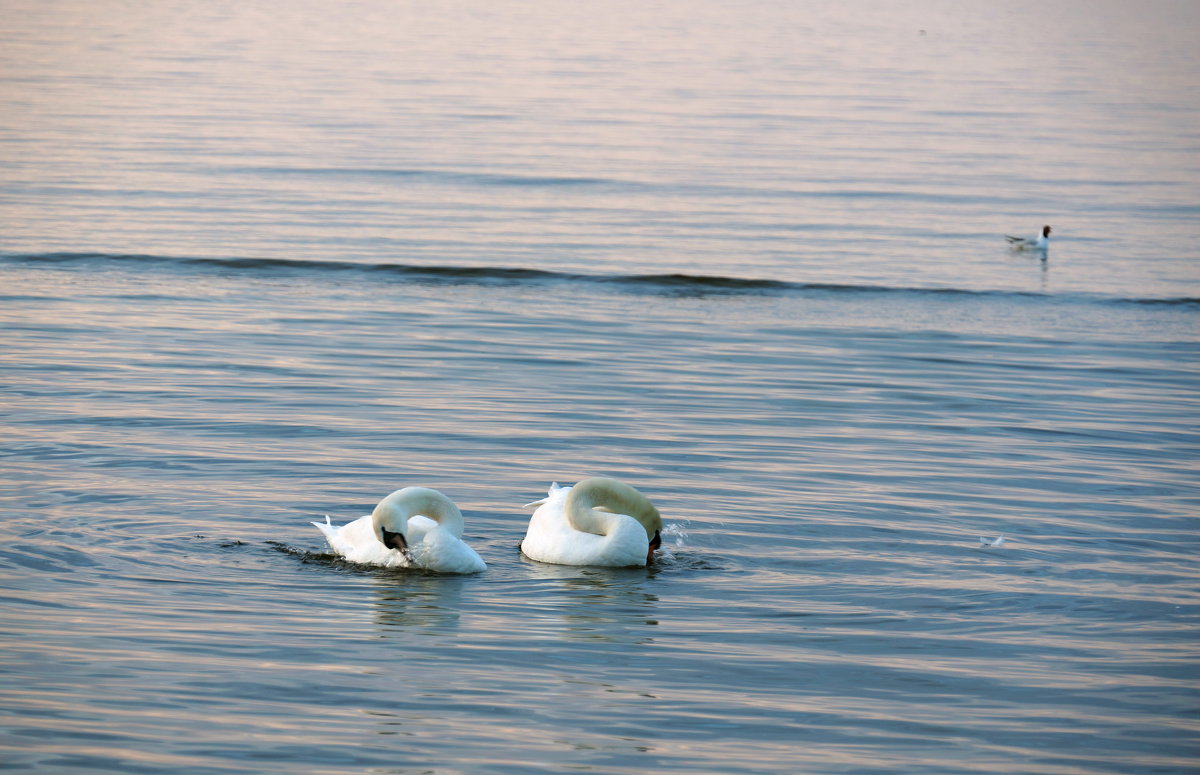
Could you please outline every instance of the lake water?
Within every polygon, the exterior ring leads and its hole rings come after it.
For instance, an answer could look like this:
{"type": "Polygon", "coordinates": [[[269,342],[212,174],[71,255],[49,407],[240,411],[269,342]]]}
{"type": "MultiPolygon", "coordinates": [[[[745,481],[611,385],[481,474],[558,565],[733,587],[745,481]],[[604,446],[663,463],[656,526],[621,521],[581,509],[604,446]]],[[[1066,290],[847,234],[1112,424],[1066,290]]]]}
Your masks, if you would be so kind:
{"type": "Polygon", "coordinates": [[[1200,6],[1182,2],[631,2],[122,3],[2,1],[0,32],[0,770],[45,773],[1024,773],[1193,773],[1200,764],[1200,394],[1200,6]],[[649,569],[542,566],[519,555],[530,500],[589,475],[617,476],[650,495],[669,524],[665,551],[649,569]],[[468,540],[490,567],[474,577],[373,570],[335,560],[310,520],[356,518],[393,488],[436,486],[464,509],[468,540]],[[1009,251],[1004,233],[1030,234],[1054,226],[1049,255],[1009,251]]]}

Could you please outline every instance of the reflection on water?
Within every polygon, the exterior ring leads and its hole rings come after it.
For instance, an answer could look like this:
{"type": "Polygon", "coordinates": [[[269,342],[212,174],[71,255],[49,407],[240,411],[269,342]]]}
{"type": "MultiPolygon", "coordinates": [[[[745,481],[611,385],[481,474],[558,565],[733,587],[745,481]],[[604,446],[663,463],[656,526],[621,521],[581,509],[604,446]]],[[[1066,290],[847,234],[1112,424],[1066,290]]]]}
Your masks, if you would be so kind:
{"type": "Polygon", "coordinates": [[[656,617],[658,599],[656,595],[624,580],[595,575],[565,579],[564,586],[568,597],[562,616],[565,636],[572,639],[612,642],[625,641],[646,644],[652,642],[651,636],[636,628],[658,625],[656,617]]]}
{"type": "Polygon", "coordinates": [[[545,634],[572,640],[590,640],[609,644],[628,643],[651,643],[650,633],[644,628],[658,624],[658,595],[648,590],[657,572],[655,568],[606,568],[569,566],[540,563],[521,556],[521,566],[536,589],[537,603],[534,609],[537,625],[545,634]]]}
{"type": "Polygon", "coordinates": [[[375,602],[375,622],[380,628],[381,637],[389,637],[388,628],[404,628],[406,632],[421,631],[431,635],[449,634],[458,628],[462,614],[462,579],[440,575],[408,571],[404,572],[379,572],[374,575],[372,588],[375,602]]]}

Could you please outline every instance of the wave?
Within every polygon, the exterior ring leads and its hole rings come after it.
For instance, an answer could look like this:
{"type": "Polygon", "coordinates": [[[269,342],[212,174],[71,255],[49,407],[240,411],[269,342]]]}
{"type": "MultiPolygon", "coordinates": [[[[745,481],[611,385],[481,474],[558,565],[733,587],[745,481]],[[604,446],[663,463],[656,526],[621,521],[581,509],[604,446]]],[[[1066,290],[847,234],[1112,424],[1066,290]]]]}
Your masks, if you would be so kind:
{"type": "Polygon", "coordinates": [[[709,198],[756,198],[774,200],[894,200],[937,204],[972,203],[997,208],[1005,208],[1026,203],[1024,197],[1005,193],[974,194],[957,191],[951,194],[922,190],[906,179],[891,181],[879,188],[842,187],[832,183],[806,188],[704,183],[663,183],[624,177],[571,176],[431,168],[324,167],[301,166],[235,165],[222,168],[225,174],[265,177],[299,177],[313,179],[370,181],[383,184],[407,185],[414,182],[433,185],[530,189],[585,190],[590,193],[682,195],[709,198]]]}
{"type": "MultiPolygon", "coordinates": [[[[681,296],[738,295],[781,295],[807,293],[851,294],[916,294],[920,295],[1041,299],[1050,298],[1062,299],[1065,295],[1022,291],[924,287],[911,287],[776,280],[678,273],[637,274],[593,274],[515,267],[458,266],[267,258],[176,257],[142,254],[123,254],[88,252],[52,252],[48,253],[0,253],[0,263],[27,264],[155,266],[170,269],[216,270],[226,273],[293,275],[298,274],[353,274],[392,278],[401,282],[456,285],[529,285],[559,283],[582,284],[611,287],[631,292],[681,296]]],[[[1070,297],[1076,300],[1105,303],[1169,306],[1200,306],[1200,297],[1131,298],[1079,293],[1070,297]]]]}

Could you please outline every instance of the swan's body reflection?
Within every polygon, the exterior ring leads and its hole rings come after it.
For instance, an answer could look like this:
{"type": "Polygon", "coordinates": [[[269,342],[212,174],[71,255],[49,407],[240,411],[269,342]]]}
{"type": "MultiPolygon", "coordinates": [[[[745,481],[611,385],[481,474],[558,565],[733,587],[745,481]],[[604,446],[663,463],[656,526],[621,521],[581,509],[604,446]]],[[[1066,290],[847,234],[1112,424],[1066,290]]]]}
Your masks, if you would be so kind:
{"type": "MultiPolygon", "coordinates": [[[[459,720],[486,707],[489,728],[518,739],[533,735],[544,738],[563,726],[563,717],[595,714],[615,703],[646,702],[657,649],[654,636],[659,622],[659,600],[648,570],[546,565],[513,555],[511,562],[492,561],[488,576],[423,575],[382,570],[375,574],[373,639],[387,643],[386,658],[374,658],[363,667],[376,687],[364,709],[375,734],[411,741],[423,737],[462,734],[459,720]],[[614,678],[613,667],[639,675],[638,681],[614,678]]],[[[582,733],[582,743],[594,739],[582,733]]]]}
{"type": "Polygon", "coordinates": [[[448,576],[381,573],[374,584],[375,602],[375,621],[384,636],[389,636],[389,631],[399,627],[406,631],[421,631],[426,634],[450,633],[458,629],[461,620],[463,587],[461,579],[448,576]]]}
{"type": "Polygon", "coordinates": [[[644,589],[648,577],[654,574],[643,569],[591,568],[546,565],[527,561],[525,565],[535,578],[538,601],[529,618],[545,636],[558,636],[571,640],[585,640],[629,645],[651,642],[650,631],[645,628],[658,625],[658,596],[644,589]]]}
{"type": "Polygon", "coordinates": [[[625,641],[643,644],[651,642],[652,638],[644,627],[658,625],[657,610],[658,596],[640,589],[609,585],[604,580],[584,578],[567,580],[565,586],[580,605],[563,610],[564,635],[569,639],[602,641],[615,643],[625,641]]]}

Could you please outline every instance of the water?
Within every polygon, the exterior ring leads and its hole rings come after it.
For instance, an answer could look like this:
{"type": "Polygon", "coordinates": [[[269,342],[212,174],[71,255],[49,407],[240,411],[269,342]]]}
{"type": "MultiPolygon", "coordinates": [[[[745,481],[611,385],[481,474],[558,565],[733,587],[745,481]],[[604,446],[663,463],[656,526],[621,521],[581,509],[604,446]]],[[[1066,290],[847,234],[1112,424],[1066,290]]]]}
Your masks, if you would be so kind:
{"type": "Polygon", "coordinates": [[[15,772],[776,773],[1187,773],[1198,767],[1197,360],[1200,106],[1196,7],[1186,3],[806,4],[459,2],[401,8],[373,0],[345,4],[7,3],[0,6],[0,357],[2,361],[0,768],[15,772]],[[526,510],[548,485],[600,474],[622,478],[653,497],[669,524],[665,553],[650,569],[555,568],[520,557],[526,510]],[[457,500],[488,571],[471,578],[370,570],[332,559],[309,520],[355,518],[393,488],[435,486],[457,500]],[[1008,252],[1003,233],[1033,234],[1045,222],[1056,228],[1049,257],[1008,252]]]}

